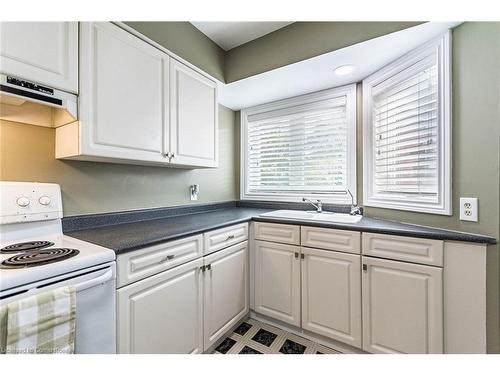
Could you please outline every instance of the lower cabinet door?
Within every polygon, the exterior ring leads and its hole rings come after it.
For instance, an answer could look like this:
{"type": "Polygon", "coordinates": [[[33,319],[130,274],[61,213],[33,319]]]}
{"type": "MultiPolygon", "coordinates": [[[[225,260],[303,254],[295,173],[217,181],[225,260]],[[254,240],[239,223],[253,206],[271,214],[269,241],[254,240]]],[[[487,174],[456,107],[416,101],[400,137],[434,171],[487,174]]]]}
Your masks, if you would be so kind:
{"type": "Polygon", "coordinates": [[[302,247],[301,251],[303,255],[302,266],[302,328],[339,341],[361,348],[362,344],[361,324],[361,256],[332,251],[314,249],[302,247]]]}
{"type": "Polygon", "coordinates": [[[158,274],[121,288],[117,292],[117,304],[118,308],[117,321],[118,353],[177,353],[181,354],[194,353],[201,353],[203,349],[202,313],[203,309],[201,270],[203,260],[199,259],[158,274]]]}
{"type": "Polygon", "coordinates": [[[443,312],[442,269],[437,267],[367,257],[363,257],[362,285],[363,313],[363,350],[373,353],[410,353],[414,354],[433,353],[443,353],[443,312]]]}
{"type": "Polygon", "coordinates": [[[255,288],[254,293],[255,307],[255,311],[262,314],[282,321],[295,326],[300,326],[300,313],[301,309],[300,290],[300,247],[257,240],[255,243],[255,255],[254,276],[255,288]]]}
{"type": "Polygon", "coordinates": [[[204,307],[204,351],[216,343],[216,341],[224,335],[230,327],[244,317],[249,311],[249,289],[248,258],[248,248],[247,241],[243,242],[212,254],[204,258],[204,298],[205,302],[204,307]]]}

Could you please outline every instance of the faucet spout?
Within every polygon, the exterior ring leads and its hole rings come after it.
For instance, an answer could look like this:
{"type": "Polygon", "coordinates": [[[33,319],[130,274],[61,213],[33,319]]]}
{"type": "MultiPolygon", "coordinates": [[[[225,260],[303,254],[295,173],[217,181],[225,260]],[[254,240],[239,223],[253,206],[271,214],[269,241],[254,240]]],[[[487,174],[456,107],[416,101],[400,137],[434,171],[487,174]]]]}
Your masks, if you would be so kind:
{"type": "Polygon", "coordinates": [[[318,199],[316,204],[309,199],[304,197],[302,200],[303,202],[307,202],[313,205],[316,209],[317,213],[322,213],[322,201],[318,199]]]}

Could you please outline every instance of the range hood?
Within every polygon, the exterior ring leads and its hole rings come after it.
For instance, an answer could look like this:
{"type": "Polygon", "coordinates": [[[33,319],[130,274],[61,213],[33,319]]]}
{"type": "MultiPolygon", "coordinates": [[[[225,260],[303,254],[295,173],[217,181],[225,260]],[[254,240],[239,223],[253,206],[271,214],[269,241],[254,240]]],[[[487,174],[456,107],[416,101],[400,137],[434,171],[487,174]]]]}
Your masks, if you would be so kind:
{"type": "Polygon", "coordinates": [[[57,127],[62,126],[77,120],[77,96],[73,94],[69,93],[11,76],[0,74],[0,119],[9,121],[18,122],[41,126],[52,127],[57,127]]]}

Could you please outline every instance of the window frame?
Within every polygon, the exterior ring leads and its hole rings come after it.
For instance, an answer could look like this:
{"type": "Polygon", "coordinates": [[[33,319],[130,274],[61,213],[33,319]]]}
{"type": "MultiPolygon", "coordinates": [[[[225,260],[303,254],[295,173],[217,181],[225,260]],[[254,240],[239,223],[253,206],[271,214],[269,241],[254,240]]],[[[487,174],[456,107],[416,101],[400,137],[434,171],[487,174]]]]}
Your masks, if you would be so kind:
{"type": "Polygon", "coordinates": [[[363,204],[366,206],[445,215],[452,215],[451,189],[452,175],[451,133],[452,101],[451,95],[452,91],[451,60],[451,33],[449,29],[445,34],[420,46],[366,78],[362,84],[363,114],[363,204]],[[397,82],[402,81],[418,71],[419,62],[421,62],[432,53],[436,53],[437,59],[438,83],[438,169],[439,173],[438,180],[438,196],[436,202],[426,202],[422,199],[411,199],[407,196],[402,195],[400,199],[376,194],[373,190],[373,158],[374,154],[373,137],[374,124],[372,122],[372,90],[379,85],[388,86],[395,82],[395,76],[400,76],[397,82]]]}
{"type": "Polygon", "coordinates": [[[248,191],[247,175],[248,169],[248,117],[254,115],[261,114],[270,111],[282,110],[288,108],[329,100],[345,96],[346,100],[347,142],[347,187],[353,195],[356,205],[357,198],[356,177],[357,179],[356,164],[356,156],[357,143],[356,139],[357,115],[357,97],[356,93],[357,83],[294,97],[248,108],[241,110],[240,119],[241,132],[240,139],[240,200],[294,202],[302,202],[303,197],[310,199],[320,199],[323,203],[338,204],[351,204],[351,199],[349,195],[345,193],[287,193],[283,192],[269,193],[252,193],[248,191]]]}

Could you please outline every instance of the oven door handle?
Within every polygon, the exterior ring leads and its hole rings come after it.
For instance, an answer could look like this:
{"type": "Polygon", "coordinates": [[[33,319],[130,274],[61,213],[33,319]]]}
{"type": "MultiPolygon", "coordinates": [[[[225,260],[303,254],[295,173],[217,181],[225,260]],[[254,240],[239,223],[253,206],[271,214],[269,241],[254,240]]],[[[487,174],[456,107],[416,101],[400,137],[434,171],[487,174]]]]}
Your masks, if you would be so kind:
{"type": "Polygon", "coordinates": [[[76,292],[80,292],[98,285],[103,284],[112,279],[113,275],[113,271],[110,267],[104,274],[96,278],[74,285],[76,292]]]}

